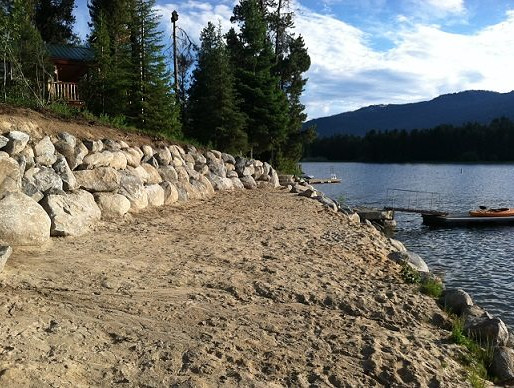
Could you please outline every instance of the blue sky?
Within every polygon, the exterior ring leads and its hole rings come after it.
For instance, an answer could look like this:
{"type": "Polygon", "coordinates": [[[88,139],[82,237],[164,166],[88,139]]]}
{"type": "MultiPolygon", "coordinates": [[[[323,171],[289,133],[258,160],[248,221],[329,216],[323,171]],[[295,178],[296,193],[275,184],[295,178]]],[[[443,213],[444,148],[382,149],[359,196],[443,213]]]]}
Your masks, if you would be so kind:
{"type": "MultiPolygon", "coordinates": [[[[303,35],[313,63],[307,75],[309,79],[303,100],[310,119],[357,109],[367,105],[416,102],[430,99],[442,94],[472,89],[479,89],[508,92],[514,89],[514,1],[505,0],[291,0],[291,6],[296,14],[296,33],[303,35]]],[[[175,8],[179,14],[179,24],[193,39],[198,39],[199,33],[208,21],[219,22],[226,31],[230,26],[230,18],[235,0],[212,0],[158,0],[156,8],[163,16],[162,25],[168,35],[170,31],[169,16],[175,8]]],[[[88,14],[85,0],[76,0],[76,30],[83,38],[87,33],[88,14]]]]}

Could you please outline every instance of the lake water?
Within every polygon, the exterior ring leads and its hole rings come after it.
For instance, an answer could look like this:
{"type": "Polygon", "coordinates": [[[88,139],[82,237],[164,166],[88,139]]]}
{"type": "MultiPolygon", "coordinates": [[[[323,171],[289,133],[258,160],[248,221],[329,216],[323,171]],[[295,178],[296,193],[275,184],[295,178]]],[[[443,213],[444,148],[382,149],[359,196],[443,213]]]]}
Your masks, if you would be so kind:
{"type": "MultiPolygon", "coordinates": [[[[514,165],[446,164],[376,164],[354,163],[302,163],[302,168],[305,173],[321,178],[329,177],[332,172],[342,179],[342,183],[318,186],[326,195],[344,202],[350,206],[363,205],[382,207],[394,200],[396,206],[415,205],[425,208],[434,207],[449,211],[468,211],[482,205],[490,207],[514,207],[514,165]],[[438,194],[417,194],[406,192],[394,192],[387,189],[401,189],[440,193],[438,194]]],[[[396,219],[398,224],[395,235],[408,249],[421,255],[433,272],[442,276],[447,287],[460,287],[466,290],[478,304],[494,315],[501,317],[510,327],[514,329],[514,226],[502,226],[471,228],[431,228],[424,226],[420,215],[396,213],[396,219]]]]}

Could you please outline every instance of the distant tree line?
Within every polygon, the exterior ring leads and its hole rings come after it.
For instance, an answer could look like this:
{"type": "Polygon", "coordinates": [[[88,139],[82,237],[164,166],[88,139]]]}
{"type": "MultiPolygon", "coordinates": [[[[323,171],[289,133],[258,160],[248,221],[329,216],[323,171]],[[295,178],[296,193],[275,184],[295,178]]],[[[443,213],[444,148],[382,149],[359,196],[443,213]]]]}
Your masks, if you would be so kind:
{"type": "Polygon", "coordinates": [[[487,125],[475,123],[468,123],[461,126],[441,125],[432,129],[407,131],[403,130],[379,131],[372,130],[362,137],[350,135],[338,135],[331,137],[317,139],[306,149],[305,158],[310,159],[324,159],[332,161],[391,162],[489,162],[514,161],[514,122],[506,118],[497,118],[487,125]]]}
{"type": "MultiPolygon", "coordinates": [[[[155,0],[89,0],[90,30],[86,44],[94,51],[96,64],[78,86],[87,111],[96,115],[116,118],[139,128],[179,138],[186,136],[207,146],[272,162],[278,168],[285,171],[295,171],[305,145],[316,137],[313,129],[301,129],[306,117],[300,99],[307,81],[304,75],[310,66],[310,59],[302,37],[293,33],[294,17],[289,0],[242,0],[235,5],[231,21],[236,25],[225,34],[210,21],[201,34],[200,45],[191,55],[179,54],[178,89],[174,89],[171,52],[165,47],[164,34],[160,27],[160,16],[156,13],[155,0]]],[[[45,43],[76,44],[79,40],[73,33],[73,16],[74,0],[0,0],[0,50],[2,57],[0,88],[4,102],[35,101],[35,105],[41,107],[49,103],[46,84],[53,72],[45,47],[45,43]]]]}

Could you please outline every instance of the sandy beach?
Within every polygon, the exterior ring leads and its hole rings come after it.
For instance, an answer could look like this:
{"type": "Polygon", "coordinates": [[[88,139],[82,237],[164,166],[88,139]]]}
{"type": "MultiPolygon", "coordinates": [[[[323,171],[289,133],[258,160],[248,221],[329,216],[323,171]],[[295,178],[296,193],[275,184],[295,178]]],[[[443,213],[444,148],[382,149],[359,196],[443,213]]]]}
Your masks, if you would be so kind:
{"type": "Polygon", "coordinates": [[[42,387],[96,386],[193,387],[232,386],[250,387],[309,386],[359,387],[382,386],[403,387],[466,387],[466,376],[458,360],[463,350],[450,342],[443,315],[435,302],[401,279],[400,267],[386,258],[392,248],[390,242],[372,227],[352,224],[346,216],[328,211],[320,203],[279,190],[259,190],[220,192],[209,199],[149,210],[112,222],[104,221],[85,237],[53,238],[50,247],[34,250],[16,249],[0,277],[0,334],[0,385],[42,387]]]}

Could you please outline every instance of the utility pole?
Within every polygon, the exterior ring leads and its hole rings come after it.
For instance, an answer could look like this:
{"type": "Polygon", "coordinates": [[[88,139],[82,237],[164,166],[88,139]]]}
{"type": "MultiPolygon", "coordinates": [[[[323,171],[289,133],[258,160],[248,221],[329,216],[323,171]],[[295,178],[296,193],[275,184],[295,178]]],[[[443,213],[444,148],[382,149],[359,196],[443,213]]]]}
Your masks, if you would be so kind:
{"type": "Polygon", "coordinates": [[[173,57],[174,65],[174,84],[175,94],[177,99],[179,98],[179,94],[178,73],[178,67],[177,48],[176,27],[176,23],[178,19],[178,14],[176,10],[175,9],[172,13],[171,19],[173,26],[173,53],[174,59],[173,57]]]}

